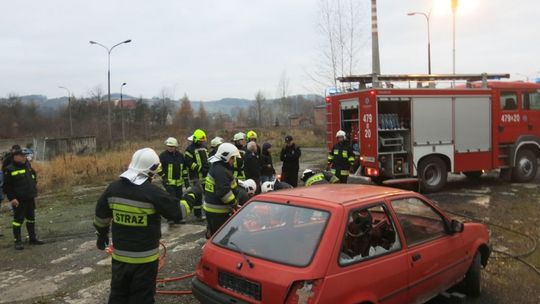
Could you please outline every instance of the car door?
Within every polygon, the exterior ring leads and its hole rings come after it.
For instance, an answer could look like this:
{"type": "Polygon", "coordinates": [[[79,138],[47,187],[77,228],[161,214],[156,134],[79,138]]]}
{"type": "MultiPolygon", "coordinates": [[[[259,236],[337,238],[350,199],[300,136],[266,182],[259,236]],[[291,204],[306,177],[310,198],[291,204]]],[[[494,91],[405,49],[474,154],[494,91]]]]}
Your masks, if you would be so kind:
{"type": "Polygon", "coordinates": [[[329,273],[325,280],[325,291],[319,303],[361,303],[365,302],[388,303],[408,303],[407,280],[407,273],[409,269],[407,252],[402,247],[396,224],[384,202],[378,202],[365,207],[350,207],[346,209],[347,215],[343,221],[343,234],[337,238],[338,244],[334,260],[330,264],[329,273]],[[371,230],[361,235],[360,230],[348,231],[357,227],[355,214],[371,214],[370,220],[371,230]]]}
{"type": "Polygon", "coordinates": [[[536,135],[534,136],[540,137],[540,91],[529,91],[527,92],[523,92],[522,96],[523,104],[523,116],[527,129],[527,134],[536,135]]]}
{"type": "Polygon", "coordinates": [[[499,138],[500,143],[514,143],[519,136],[527,133],[527,124],[523,121],[524,119],[521,114],[521,97],[518,91],[508,90],[504,90],[499,93],[500,111],[498,124],[499,138]]]}
{"type": "Polygon", "coordinates": [[[432,298],[453,285],[465,271],[466,266],[466,252],[460,234],[448,234],[446,226],[446,220],[439,212],[426,201],[418,197],[404,197],[391,200],[391,206],[398,220],[407,247],[409,270],[408,276],[409,296],[411,303],[423,303],[432,298]]]}

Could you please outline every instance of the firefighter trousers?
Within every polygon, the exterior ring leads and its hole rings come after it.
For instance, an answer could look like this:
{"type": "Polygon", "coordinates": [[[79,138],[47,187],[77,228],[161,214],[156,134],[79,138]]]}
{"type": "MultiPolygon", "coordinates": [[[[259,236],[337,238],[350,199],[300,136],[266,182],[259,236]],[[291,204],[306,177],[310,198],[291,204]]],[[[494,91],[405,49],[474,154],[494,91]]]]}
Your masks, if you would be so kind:
{"type": "Polygon", "coordinates": [[[207,238],[209,238],[218,231],[225,222],[229,219],[230,215],[229,213],[220,213],[206,212],[207,220],[207,238]]]}
{"type": "Polygon", "coordinates": [[[22,225],[26,220],[26,225],[30,240],[34,240],[36,238],[35,229],[35,199],[20,199],[18,206],[13,208],[13,219],[12,224],[14,237],[16,241],[21,241],[21,231],[22,225]]]}
{"type": "Polygon", "coordinates": [[[297,187],[298,185],[298,174],[299,170],[284,170],[282,167],[282,181],[283,181],[289,184],[294,187],[297,187]]]}
{"type": "Polygon", "coordinates": [[[111,290],[108,303],[111,304],[151,304],[155,303],[154,297],[156,290],[156,282],[158,270],[158,260],[149,263],[137,264],[131,264],[117,261],[113,259],[112,262],[112,269],[111,290]]]}
{"type": "Polygon", "coordinates": [[[337,172],[336,176],[339,180],[339,183],[343,184],[347,184],[348,180],[348,175],[342,175],[338,173],[337,172]]]}
{"type": "MultiPolygon", "coordinates": [[[[198,200],[196,200],[193,205],[193,214],[197,217],[199,218],[202,217],[202,201],[198,200]]],[[[190,186],[193,189],[197,188],[199,191],[199,193],[204,193],[204,190],[205,184],[200,182],[200,180],[192,180],[190,184],[190,186]]]]}

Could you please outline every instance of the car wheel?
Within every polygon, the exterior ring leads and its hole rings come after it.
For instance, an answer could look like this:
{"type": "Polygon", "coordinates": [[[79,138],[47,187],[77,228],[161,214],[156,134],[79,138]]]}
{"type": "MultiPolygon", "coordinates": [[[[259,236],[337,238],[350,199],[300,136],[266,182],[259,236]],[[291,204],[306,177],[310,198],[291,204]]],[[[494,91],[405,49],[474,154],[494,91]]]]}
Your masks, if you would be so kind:
{"type": "Polygon", "coordinates": [[[440,191],[446,183],[448,174],[447,169],[446,163],[439,157],[435,156],[428,157],[419,164],[418,174],[421,180],[421,187],[422,191],[427,193],[436,192],[440,191]]]}
{"type": "Polygon", "coordinates": [[[512,171],[512,177],[515,182],[523,183],[532,181],[536,176],[538,168],[538,164],[536,155],[531,151],[527,149],[523,149],[518,152],[517,157],[515,161],[515,165],[512,171]]]}
{"type": "Polygon", "coordinates": [[[471,265],[466,274],[464,279],[458,286],[458,290],[462,292],[468,296],[475,297],[479,296],[481,292],[481,256],[480,252],[476,252],[476,254],[471,265]]]}
{"type": "Polygon", "coordinates": [[[463,172],[463,173],[467,178],[475,180],[478,179],[482,176],[483,172],[481,171],[473,171],[471,172],[463,172]]]}

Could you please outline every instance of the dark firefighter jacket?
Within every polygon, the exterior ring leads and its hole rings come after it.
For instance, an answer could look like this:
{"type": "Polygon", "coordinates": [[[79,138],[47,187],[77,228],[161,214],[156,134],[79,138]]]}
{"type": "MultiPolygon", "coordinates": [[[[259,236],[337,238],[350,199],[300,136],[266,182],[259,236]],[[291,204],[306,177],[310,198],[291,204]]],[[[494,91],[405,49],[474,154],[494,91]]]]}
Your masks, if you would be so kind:
{"type": "Polygon", "coordinates": [[[33,199],[33,198],[37,197],[37,176],[35,171],[33,170],[28,162],[21,164],[12,161],[5,169],[4,173],[4,181],[3,190],[7,197],[10,201],[14,199],[23,200],[33,199]]]}
{"type": "Polygon", "coordinates": [[[153,262],[159,258],[159,242],[161,235],[161,216],[174,221],[180,220],[182,216],[181,205],[177,199],[175,199],[162,189],[155,185],[149,180],[140,185],[133,184],[124,178],[120,179],[111,183],[99,199],[96,206],[94,225],[99,234],[106,235],[112,225],[112,238],[114,246],[112,258],[121,262],[133,264],[139,264],[153,262]]]}
{"type": "Polygon", "coordinates": [[[352,147],[343,141],[334,145],[328,156],[328,163],[332,165],[332,171],[334,174],[344,176],[349,175],[349,171],[355,160],[355,156],[353,152],[352,147]]]}
{"type": "Polygon", "coordinates": [[[241,158],[235,158],[235,162],[233,164],[233,176],[239,180],[246,180],[246,176],[244,168],[244,160],[246,153],[244,146],[236,145],[241,155],[241,158]]]}
{"type": "Polygon", "coordinates": [[[320,184],[336,183],[340,181],[339,180],[336,176],[331,173],[327,171],[323,171],[312,176],[305,182],[305,186],[310,186],[320,184]]]}
{"type": "Polygon", "coordinates": [[[297,146],[293,144],[294,145],[288,146],[284,146],[281,151],[280,154],[280,159],[283,163],[282,167],[284,171],[293,172],[295,172],[299,171],[299,160],[301,156],[301,152],[300,147],[297,146]]]}
{"type": "Polygon", "coordinates": [[[172,153],[168,151],[164,151],[159,156],[162,168],[161,174],[164,184],[170,186],[179,186],[183,185],[188,178],[187,173],[188,175],[187,168],[185,165],[185,160],[183,155],[180,151],[175,151],[172,153]]]}
{"type": "Polygon", "coordinates": [[[238,203],[235,193],[238,187],[236,180],[233,176],[232,168],[229,164],[222,161],[219,161],[212,164],[210,171],[206,178],[204,193],[205,199],[203,205],[203,207],[206,212],[217,213],[229,213],[238,203]]]}
{"type": "Polygon", "coordinates": [[[204,179],[208,173],[209,169],[208,156],[208,152],[206,148],[202,145],[198,143],[193,143],[189,146],[188,146],[184,154],[185,158],[185,163],[187,167],[189,174],[190,180],[204,180],[204,179]]]}
{"type": "Polygon", "coordinates": [[[263,150],[260,157],[261,167],[261,176],[271,176],[275,174],[275,170],[273,166],[273,162],[271,154],[267,150],[263,150]]]}
{"type": "Polygon", "coordinates": [[[260,180],[261,166],[260,159],[258,155],[257,154],[250,151],[247,151],[244,158],[243,163],[244,161],[244,170],[246,178],[255,180],[256,182],[260,180]]]}

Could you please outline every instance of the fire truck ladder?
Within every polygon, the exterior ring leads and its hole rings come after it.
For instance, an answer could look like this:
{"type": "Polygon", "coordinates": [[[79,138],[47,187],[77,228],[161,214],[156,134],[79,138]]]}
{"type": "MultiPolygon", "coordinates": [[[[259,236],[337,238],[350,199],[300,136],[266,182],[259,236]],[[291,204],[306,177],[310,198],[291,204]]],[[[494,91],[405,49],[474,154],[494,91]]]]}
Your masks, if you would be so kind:
{"type": "Polygon", "coordinates": [[[411,81],[422,82],[451,81],[466,81],[468,84],[473,82],[480,81],[482,82],[482,87],[487,88],[488,80],[499,80],[505,78],[510,78],[510,74],[491,74],[484,73],[480,74],[406,74],[384,75],[372,74],[354,75],[336,78],[343,83],[350,83],[359,82],[359,88],[367,88],[367,84],[372,84],[372,87],[380,87],[381,82],[391,83],[392,82],[407,82],[411,81]]]}

